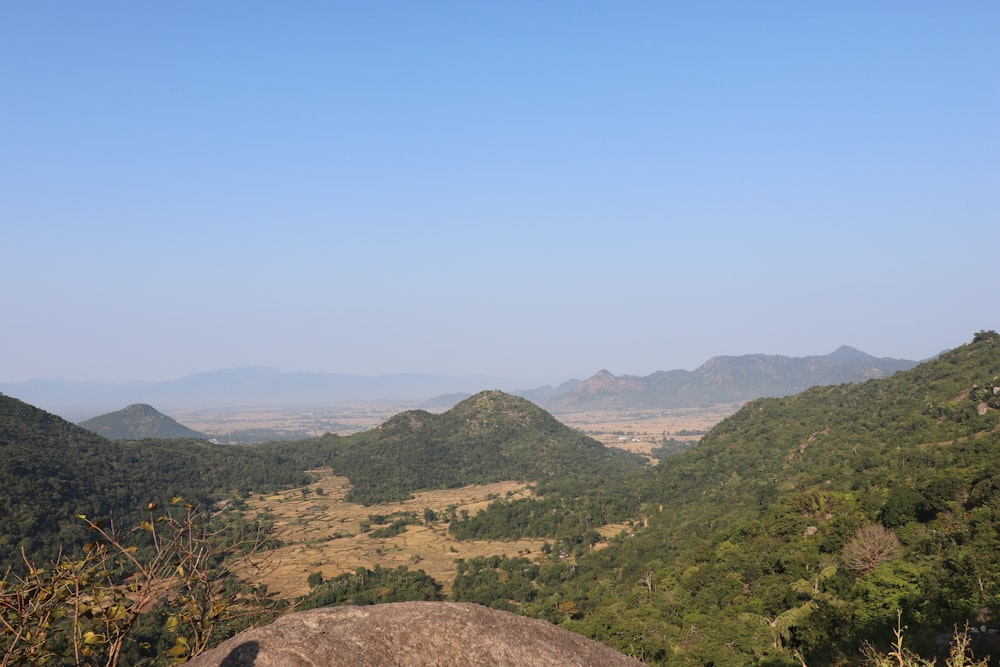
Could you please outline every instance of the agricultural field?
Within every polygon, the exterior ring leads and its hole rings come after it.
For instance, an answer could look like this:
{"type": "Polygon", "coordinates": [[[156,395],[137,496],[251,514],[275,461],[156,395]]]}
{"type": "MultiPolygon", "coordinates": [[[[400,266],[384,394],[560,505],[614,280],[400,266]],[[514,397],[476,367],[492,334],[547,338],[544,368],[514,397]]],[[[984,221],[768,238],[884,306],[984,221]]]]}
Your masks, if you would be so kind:
{"type": "Polygon", "coordinates": [[[173,418],[188,427],[209,435],[222,444],[262,442],[273,440],[294,440],[321,436],[328,433],[345,435],[373,428],[409,407],[397,405],[369,405],[365,404],[311,408],[247,408],[219,409],[174,410],[171,414],[173,418]]]}
{"type": "MultiPolygon", "coordinates": [[[[245,511],[249,518],[259,514],[274,521],[282,546],[276,550],[267,581],[270,591],[290,597],[308,592],[307,577],[319,571],[325,579],[363,567],[393,568],[404,565],[412,569],[422,569],[447,588],[455,575],[455,559],[495,555],[539,557],[545,540],[529,539],[508,542],[488,541],[459,541],[449,535],[444,517],[453,512],[460,517],[464,511],[473,514],[497,498],[518,498],[531,495],[527,485],[519,482],[506,482],[418,493],[409,501],[368,507],[344,501],[344,496],[349,488],[349,481],[327,470],[311,471],[317,478],[310,485],[267,496],[255,496],[248,500],[245,511]],[[407,525],[399,535],[380,539],[372,536],[372,530],[382,527],[370,517],[386,517],[391,524],[393,515],[415,513],[420,525],[407,525]],[[433,511],[439,520],[424,522],[425,509],[433,511]],[[364,524],[373,529],[363,533],[364,524]]],[[[616,534],[622,527],[604,527],[611,534],[616,534]]]]}
{"type": "Polygon", "coordinates": [[[592,411],[553,414],[563,423],[584,433],[608,446],[612,446],[647,455],[666,439],[670,439],[694,443],[713,426],[738,410],[742,403],[727,403],[707,407],[689,408],[592,411]]]}

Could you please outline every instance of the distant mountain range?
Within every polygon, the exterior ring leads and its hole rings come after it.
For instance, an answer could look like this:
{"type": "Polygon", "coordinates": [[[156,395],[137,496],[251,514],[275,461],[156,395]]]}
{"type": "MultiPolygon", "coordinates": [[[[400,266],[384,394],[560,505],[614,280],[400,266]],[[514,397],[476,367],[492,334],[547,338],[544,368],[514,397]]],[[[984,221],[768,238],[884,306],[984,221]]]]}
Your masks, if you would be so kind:
{"type": "Polygon", "coordinates": [[[36,380],[17,383],[0,383],[0,391],[75,421],[138,403],[152,404],[161,410],[254,407],[307,407],[352,402],[381,402],[444,409],[483,389],[500,389],[517,394],[555,413],[597,409],[694,407],[790,395],[816,385],[848,383],[884,377],[917,365],[916,361],[874,357],[845,345],[829,355],[798,357],[759,354],[714,357],[694,371],[658,371],[647,376],[613,375],[604,369],[585,381],[571,379],[555,387],[516,389],[503,379],[481,375],[459,376],[431,374],[407,374],[368,376],[328,373],[285,373],[268,367],[246,367],[193,374],[176,380],[156,383],[109,383],[36,380]]]}
{"type": "Polygon", "coordinates": [[[737,403],[764,397],[780,397],[792,395],[814,386],[850,383],[886,377],[918,365],[916,361],[874,357],[848,346],[842,346],[831,354],[820,356],[792,357],[759,354],[714,357],[694,371],[660,371],[644,377],[625,375],[617,377],[604,369],[583,382],[567,382],[557,388],[549,387],[518,393],[548,410],[557,413],[600,409],[700,407],[724,403],[737,403]]]}
{"type": "Polygon", "coordinates": [[[260,407],[308,407],[348,403],[375,402],[386,404],[412,405],[436,396],[459,392],[469,395],[485,388],[503,388],[504,380],[482,375],[456,376],[440,374],[405,374],[366,376],[332,373],[285,373],[270,367],[243,367],[192,374],[176,380],[153,383],[137,382],[125,383],[78,382],[63,380],[32,380],[16,383],[0,383],[0,392],[40,407],[72,421],[85,419],[137,403],[152,404],[160,410],[260,407]]]}
{"type": "Polygon", "coordinates": [[[132,404],[123,409],[80,422],[78,426],[109,439],[129,440],[150,438],[169,439],[179,438],[200,439],[208,439],[209,436],[184,426],[172,418],[159,412],[151,406],[144,404],[132,404]]]}

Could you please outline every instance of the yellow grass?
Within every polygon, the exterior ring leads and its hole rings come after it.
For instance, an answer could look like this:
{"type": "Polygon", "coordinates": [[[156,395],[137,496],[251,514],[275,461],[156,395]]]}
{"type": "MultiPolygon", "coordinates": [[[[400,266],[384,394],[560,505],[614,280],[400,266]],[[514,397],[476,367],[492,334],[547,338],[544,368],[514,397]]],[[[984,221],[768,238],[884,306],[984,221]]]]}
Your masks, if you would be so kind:
{"type": "Polygon", "coordinates": [[[257,495],[248,501],[245,512],[249,517],[265,512],[273,517],[283,544],[275,553],[275,567],[266,580],[270,590],[286,596],[308,593],[307,577],[314,572],[321,572],[325,579],[362,567],[373,568],[377,565],[388,568],[405,565],[413,569],[421,569],[448,588],[455,575],[455,559],[495,555],[538,557],[545,539],[509,541],[458,541],[447,533],[447,523],[440,521],[427,525],[407,525],[405,532],[389,539],[375,539],[361,531],[360,523],[368,521],[370,515],[390,515],[397,512],[415,512],[422,519],[424,509],[429,508],[442,515],[453,505],[456,512],[468,511],[471,515],[497,498],[520,498],[531,494],[526,484],[515,482],[506,482],[419,493],[406,502],[367,507],[345,501],[344,496],[349,489],[349,480],[325,471],[311,471],[320,477],[307,487],[309,494],[304,497],[300,488],[261,498],[257,495]],[[315,495],[316,487],[321,487],[325,495],[315,495]]]}
{"type": "Polygon", "coordinates": [[[668,438],[696,443],[701,437],[676,435],[682,431],[707,431],[723,419],[733,414],[742,406],[738,403],[727,403],[707,407],[690,408],[617,410],[596,410],[567,413],[559,413],[555,415],[563,424],[575,428],[606,445],[624,449],[649,456],[652,450],[661,444],[664,438],[668,438]]]}

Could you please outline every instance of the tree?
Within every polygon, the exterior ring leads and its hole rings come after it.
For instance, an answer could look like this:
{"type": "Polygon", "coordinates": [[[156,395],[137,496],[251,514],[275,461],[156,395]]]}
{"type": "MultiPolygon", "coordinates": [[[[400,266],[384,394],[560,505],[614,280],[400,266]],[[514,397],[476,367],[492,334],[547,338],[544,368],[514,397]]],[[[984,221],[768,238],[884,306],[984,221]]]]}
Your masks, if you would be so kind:
{"type": "Polygon", "coordinates": [[[843,548],[842,555],[845,566],[863,575],[870,572],[883,563],[898,559],[902,554],[902,546],[894,531],[886,528],[880,524],[869,524],[858,529],[852,538],[843,548]]]}
{"type": "Polygon", "coordinates": [[[981,330],[976,332],[973,339],[973,343],[1000,340],[1000,334],[992,330],[981,330]]]}
{"type": "Polygon", "coordinates": [[[740,613],[740,619],[767,627],[770,631],[772,640],[771,647],[775,649],[780,649],[787,645],[791,638],[791,632],[794,627],[802,624],[816,608],[816,603],[811,600],[800,606],[786,610],[772,619],[761,615],[746,612],[740,613]]]}

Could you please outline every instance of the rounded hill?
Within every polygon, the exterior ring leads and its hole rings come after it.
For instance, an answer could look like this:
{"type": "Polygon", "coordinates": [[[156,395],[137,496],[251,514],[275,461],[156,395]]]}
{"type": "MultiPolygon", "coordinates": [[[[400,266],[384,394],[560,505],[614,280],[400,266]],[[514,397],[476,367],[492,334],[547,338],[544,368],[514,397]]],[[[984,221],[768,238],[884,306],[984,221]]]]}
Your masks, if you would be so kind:
{"type": "Polygon", "coordinates": [[[175,438],[196,439],[209,439],[206,435],[184,426],[172,418],[161,413],[148,404],[132,404],[121,410],[89,419],[78,424],[83,428],[109,439],[139,439],[152,438],[171,439],[175,438]]]}
{"type": "Polygon", "coordinates": [[[407,499],[413,491],[449,488],[508,480],[536,482],[542,485],[572,478],[594,478],[635,471],[645,466],[645,458],[621,450],[611,449],[563,424],[526,399],[493,390],[473,395],[439,416],[419,409],[400,413],[374,429],[344,437],[330,435],[316,440],[284,445],[269,445],[301,462],[304,467],[330,467],[349,478],[353,487],[347,499],[368,504],[407,499]]]}

